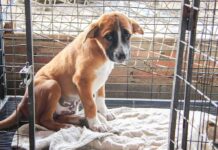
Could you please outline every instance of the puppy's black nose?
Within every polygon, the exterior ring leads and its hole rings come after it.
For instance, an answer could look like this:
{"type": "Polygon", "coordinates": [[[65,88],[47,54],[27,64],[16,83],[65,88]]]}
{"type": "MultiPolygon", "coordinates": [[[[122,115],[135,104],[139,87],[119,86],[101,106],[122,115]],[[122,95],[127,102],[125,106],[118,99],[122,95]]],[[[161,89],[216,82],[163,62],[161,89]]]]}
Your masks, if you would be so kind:
{"type": "Polygon", "coordinates": [[[125,60],[126,59],[126,55],[123,53],[117,53],[116,56],[118,60],[125,60]]]}

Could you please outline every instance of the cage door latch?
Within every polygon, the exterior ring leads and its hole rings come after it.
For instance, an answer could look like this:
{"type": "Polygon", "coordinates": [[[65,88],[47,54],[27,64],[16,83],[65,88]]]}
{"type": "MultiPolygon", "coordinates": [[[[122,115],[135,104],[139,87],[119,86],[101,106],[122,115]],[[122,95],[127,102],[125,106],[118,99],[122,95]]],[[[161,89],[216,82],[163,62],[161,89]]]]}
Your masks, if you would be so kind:
{"type": "Polygon", "coordinates": [[[21,87],[19,88],[24,88],[30,84],[32,80],[32,76],[33,72],[32,67],[33,66],[29,65],[28,61],[25,66],[21,69],[19,73],[22,80],[22,81],[19,86],[21,87]]]}

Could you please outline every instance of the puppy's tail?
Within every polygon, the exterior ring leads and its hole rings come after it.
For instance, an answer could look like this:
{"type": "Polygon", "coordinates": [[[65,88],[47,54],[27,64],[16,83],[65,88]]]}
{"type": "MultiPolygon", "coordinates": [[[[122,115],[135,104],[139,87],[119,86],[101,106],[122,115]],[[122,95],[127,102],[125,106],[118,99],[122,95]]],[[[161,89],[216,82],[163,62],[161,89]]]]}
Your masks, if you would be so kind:
{"type": "Polygon", "coordinates": [[[11,127],[12,127],[12,126],[17,124],[19,119],[21,118],[22,114],[22,109],[23,105],[28,99],[26,95],[26,92],[25,94],[21,101],[18,105],[16,109],[10,116],[5,119],[0,121],[0,130],[5,129],[11,127]]]}

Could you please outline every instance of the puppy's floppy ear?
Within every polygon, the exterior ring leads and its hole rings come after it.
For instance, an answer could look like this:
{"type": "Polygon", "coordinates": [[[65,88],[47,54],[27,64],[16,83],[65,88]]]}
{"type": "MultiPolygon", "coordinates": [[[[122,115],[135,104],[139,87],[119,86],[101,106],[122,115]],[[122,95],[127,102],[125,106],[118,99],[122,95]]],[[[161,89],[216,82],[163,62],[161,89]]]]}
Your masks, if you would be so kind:
{"type": "Polygon", "coordinates": [[[90,25],[87,30],[85,34],[85,37],[83,42],[84,42],[89,38],[93,38],[97,36],[99,29],[98,24],[99,23],[95,22],[91,24],[90,25]]]}
{"type": "Polygon", "coordinates": [[[133,34],[137,33],[140,34],[144,34],[144,32],[142,28],[140,26],[134,19],[130,19],[130,21],[132,25],[132,28],[133,32],[132,30],[133,34]]]}

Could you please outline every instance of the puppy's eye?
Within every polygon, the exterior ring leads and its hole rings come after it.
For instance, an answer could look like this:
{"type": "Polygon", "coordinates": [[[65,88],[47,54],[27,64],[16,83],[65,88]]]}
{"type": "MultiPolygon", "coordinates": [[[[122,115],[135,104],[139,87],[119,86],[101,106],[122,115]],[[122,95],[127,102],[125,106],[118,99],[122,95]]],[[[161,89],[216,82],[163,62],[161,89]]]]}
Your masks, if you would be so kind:
{"type": "Polygon", "coordinates": [[[124,37],[127,39],[128,39],[132,36],[131,35],[128,31],[124,29],[123,32],[124,37]]]}
{"type": "Polygon", "coordinates": [[[111,41],[113,40],[113,38],[112,34],[107,34],[105,37],[106,40],[111,41]]]}

